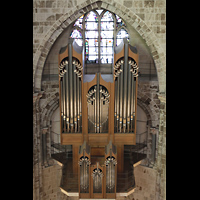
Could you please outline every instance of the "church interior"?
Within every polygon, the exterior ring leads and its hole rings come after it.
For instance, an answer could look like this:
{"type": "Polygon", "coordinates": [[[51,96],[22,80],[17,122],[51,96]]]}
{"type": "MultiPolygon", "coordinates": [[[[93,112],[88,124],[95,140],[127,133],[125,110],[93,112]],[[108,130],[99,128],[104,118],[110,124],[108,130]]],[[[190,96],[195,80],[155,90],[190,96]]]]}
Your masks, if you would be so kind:
{"type": "Polygon", "coordinates": [[[165,80],[166,68],[165,56],[166,40],[166,2],[161,0],[102,1],[90,0],[84,1],[56,0],[44,1],[34,0],[33,5],[33,200],[98,199],[162,200],[166,198],[166,84],[165,80]]]}

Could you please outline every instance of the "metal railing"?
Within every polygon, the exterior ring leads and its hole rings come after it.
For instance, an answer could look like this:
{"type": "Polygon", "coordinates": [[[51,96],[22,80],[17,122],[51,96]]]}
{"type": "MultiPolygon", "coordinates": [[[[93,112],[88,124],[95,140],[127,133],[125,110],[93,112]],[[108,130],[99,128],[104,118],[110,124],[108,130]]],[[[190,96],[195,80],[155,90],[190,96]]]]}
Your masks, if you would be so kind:
{"type": "Polygon", "coordinates": [[[62,188],[68,192],[79,192],[78,181],[78,173],[67,173],[65,174],[64,170],[63,173],[61,181],[61,186],[60,184],[61,188],[62,188]]]}
{"type": "Polygon", "coordinates": [[[141,160],[145,159],[147,156],[147,131],[144,132],[140,134],[136,134],[136,145],[125,145],[124,150],[124,159],[128,159],[126,160],[132,165],[140,161],[141,160]]]}
{"type": "Polygon", "coordinates": [[[117,192],[127,192],[132,189],[135,188],[135,179],[134,174],[132,169],[131,171],[129,171],[125,173],[117,173],[117,192]]]}

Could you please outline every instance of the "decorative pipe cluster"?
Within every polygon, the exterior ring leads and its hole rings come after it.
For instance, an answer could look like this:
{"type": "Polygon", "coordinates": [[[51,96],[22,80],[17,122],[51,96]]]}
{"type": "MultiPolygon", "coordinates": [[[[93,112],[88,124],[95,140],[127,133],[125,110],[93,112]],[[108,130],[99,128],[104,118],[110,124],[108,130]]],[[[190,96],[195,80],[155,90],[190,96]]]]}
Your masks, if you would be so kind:
{"type": "Polygon", "coordinates": [[[125,133],[129,133],[129,132],[133,133],[135,129],[135,124],[134,120],[135,116],[135,107],[136,85],[136,79],[138,76],[138,69],[139,69],[136,62],[133,58],[129,57],[128,56],[128,48],[126,45],[125,50],[125,55],[116,63],[114,67],[115,71],[114,75],[115,77],[115,132],[125,133]]]}
{"type": "MultiPolygon", "coordinates": [[[[101,87],[99,91],[101,95],[101,101],[102,99],[104,103],[105,101],[105,104],[108,104],[109,103],[109,99],[110,95],[106,89],[101,87]]],[[[88,92],[87,96],[86,94],[87,99],[87,103],[90,104],[95,100],[96,88],[91,88],[88,92]]]]}
{"type": "Polygon", "coordinates": [[[91,163],[88,157],[84,156],[82,157],[81,157],[78,163],[80,166],[80,185],[82,190],[87,190],[89,186],[89,176],[88,169],[89,169],[88,167],[91,163]]]}
{"type": "Polygon", "coordinates": [[[101,87],[100,92],[102,94],[101,98],[107,105],[109,103],[109,99],[110,95],[106,89],[102,89],[101,87]]]}
{"type": "Polygon", "coordinates": [[[73,71],[77,74],[78,77],[82,77],[82,71],[83,67],[82,66],[79,62],[78,60],[73,60],[73,62],[72,62],[76,67],[77,68],[73,71]]]}
{"type": "Polygon", "coordinates": [[[138,71],[139,67],[138,67],[136,62],[132,60],[129,60],[129,65],[131,65],[130,73],[131,71],[134,77],[138,77],[138,71]]]}
{"type": "Polygon", "coordinates": [[[95,100],[95,98],[94,94],[96,93],[96,89],[95,88],[91,88],[93,89],[89,90],[88,94],[86,95],[87,99],[87,103],[90,104],[95,100]]]}
{"type": "Polygon", "coordinates": [[[81,113],[81,85],[82,69],[83,69],[78,59],[72,57],[71,52],[70,50],[69,53],[69,57],[64,58],[58,67],[59,69],[60,84],[61,92],[61,125],[62,129],[61,131],[65,133],[66,132],[76,133],[81,131],[81,122],[82,124],[81,118],[82,114],[81,113]]]}
{"type": "Polygon", "coordinates": [[[80,166],[84,163],[82,162],[86,162],[88,166],[89,164],[90,166],[91,162],[88,157],[83,157],[79,159],[81,160],[78,161],[78,163],[80,166]]]}
{"type": "Polygon", "coordinates": [[[94,178],[92,179],[95,179],[97,175],[98,176],[101,178],[104,176],[102,170],[98,168],[98,165],[97,168],[93,170],[92,175],[90,175],[94,178]]]}
{"type": "Polygon", "coordinates": [[[59,77],[63,77],[66,72],[67,72],[66,67],[66,66],[68,63],[67,59],[66,61],[65,59],[63,62],[62,61],[58,67],[59,69],[59,77]]]}
{"type": "Polygon", "coordinates": [[[122,66],[120,65],[124,63],[124,59],[123,61],[122,59],[118,61],[114,66],[114,71],[115,69],[114,76],[116,79],[122,71],[121,67],[122,66]]]}
{"type": "Polygon", "coordinates": [[[107,157],[105,162],[106,168],[106,187],[110,190],[112,190],[114,188],[115,184],[115,166],[117,163],[117,162],[113,156],[108,156],[110,157],[107,157]]]}
{"type": "Polygon", "coordinates": [[[105,165],[107,166],[110,165],[108,164],[112,162],[114,166],[118,163],[117,162],[114,157],[108,157],[107,159],[106,157],[105,165]]]}

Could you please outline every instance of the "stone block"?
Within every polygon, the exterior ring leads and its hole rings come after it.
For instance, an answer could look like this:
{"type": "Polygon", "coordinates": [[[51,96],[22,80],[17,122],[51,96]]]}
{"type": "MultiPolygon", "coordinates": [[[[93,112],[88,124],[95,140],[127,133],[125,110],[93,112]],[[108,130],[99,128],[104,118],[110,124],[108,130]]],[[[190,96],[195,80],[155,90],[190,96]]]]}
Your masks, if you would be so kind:
{"type": "Polygon", "coordinates": [[[132,1],[124,1],[124,6],[128,7],[129,8],[133,7],[132,6],[132,1]]]}

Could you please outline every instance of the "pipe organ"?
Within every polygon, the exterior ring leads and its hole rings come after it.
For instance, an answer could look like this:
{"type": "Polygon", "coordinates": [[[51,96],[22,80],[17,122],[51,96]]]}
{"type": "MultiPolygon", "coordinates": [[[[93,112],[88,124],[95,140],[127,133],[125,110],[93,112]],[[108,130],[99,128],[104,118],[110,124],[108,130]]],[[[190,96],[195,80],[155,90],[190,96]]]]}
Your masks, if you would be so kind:
{"type": "Polygon", "coordinates": [[[137,49],[131,46],[131,48],[125,39],[123,44],[122,42],[121,45],[116,48],[115,49],[116,54],[115,55],[118,53],[122,57],[116,56],[115,56],[115,60],[116,60],[114,67],[115,90],[115,133],[136,133],[136,128],[135,124],[136,122],[135,118],[136,112],[136,101],[137,101],[135,93],[137,84],[138,70],[138,66],[136,61],[137,57],[132,57],[129,55],[129,51],[134,55],[133,53],[137,53],[137,49]]]}
{"type": "Polygon", "coordinates": [[[92,86],[88,91],[87,97],[88,115],[88,132],[91,133],[103,133],[108,132],[108,117],[109,99],[110,95],[107,89],[107,88],[102,85],[99,84],[99,72],[97,75],[97,85],[92,86]]]}
{"type": "MultiPolygon", "coordinates": [[[[81,111],[82,110],[81,105],[81,87],[82,72],[83,68],[82,65],[81,54],[82,50],[79,48],[75,42],[71,43],[69,43],[66,50],[65,48],[66,53],[65,57],[61,60],[59,67],[59,75],[60,93],[61,121],[61,132],[64,133],[74,133],[81,132],[82,123],[81,120],[82,116],[81,111]],[[76,54],[80,54],[79,57],[74,57],[73,53],[76,54]]],[[[62,53],[63,49],[62,47],[61,51],[62,53]]]]}
{"type": "Polygon", "coordinates": [[[124,164],[124,145],[135,145],[136,143],[137,86],[138,68],[138,58],[137,49],[129,44],[125,38],[119,46],[114,48],[113,74],[103,74],[99,73],[93,74],[85,74],[84,71],[85,62],[83,57],[84,53],[83,47],[78,46],[74,39],[70,39],[68,45],[60,49],[59,58],[59,65],[58,69],[59,73],[60,117],[60,136],[62,145],[72,145],[73,154],[72,171],[78,174],[78,186],[79,198],[116,198],[117,184],[117,173],[123,173],[126,167],[124,164]]]}

